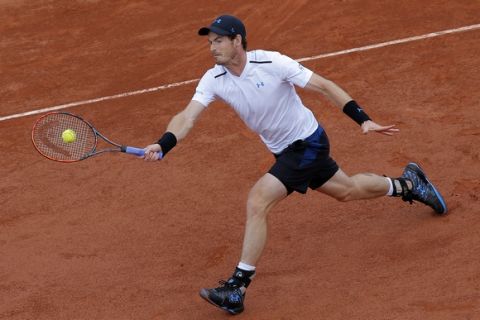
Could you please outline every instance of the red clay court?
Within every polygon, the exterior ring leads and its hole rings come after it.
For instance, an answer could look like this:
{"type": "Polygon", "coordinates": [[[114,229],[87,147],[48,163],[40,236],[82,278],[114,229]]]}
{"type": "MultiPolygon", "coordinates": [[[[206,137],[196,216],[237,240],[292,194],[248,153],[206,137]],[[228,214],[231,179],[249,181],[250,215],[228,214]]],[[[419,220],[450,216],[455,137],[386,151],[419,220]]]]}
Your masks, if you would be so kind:
{"type": "Polygon", "coordinates": [[[305,104],[312,109],[329,134],[333,156],[346,173],[367,172],[398,176],[408,161],[419,162],[447,200],[449,215],[437,218],[428,207],[388,198],[343,204],[314,192],[291,195],[270,213],[269,242],[246,298],[246,310],[235,319],[297,319],[480,320],[480,112],[480,1],[399,1],[345,0],[307,1],[108,1],[30,1],[4,0],[0,2],[0,146],[2,153],[0,160],[0,319],[130,320],[226,319],[231,317],[203,301],[198,295],[199,288],[215,286],[218,280],[229,276],[239,259],[243,233],[245,199],[251,186],[270,166],[274,159],[255,134],[251,133],[231,109],[220,102],[210,106],[186,139],[160,163],[147,163],[126,155],[106,155],[69,165],[46,160],[35,151],[30,140],[32,124],[44,111],[59,106],[86,118],[111,140],[142,147],[156,140],[162,134],[170,118],[190,101],[199,78],[213,64],[206,39],[195,35],[198,29],[219,14],[228,13],[241,17],[247,26],[249,49],[279,50],[340,85],[350,93],[379,124],[397,124],[401,131],[398,136],[362,135],[357,125],[319,95],[298,90],[305,104]]]}

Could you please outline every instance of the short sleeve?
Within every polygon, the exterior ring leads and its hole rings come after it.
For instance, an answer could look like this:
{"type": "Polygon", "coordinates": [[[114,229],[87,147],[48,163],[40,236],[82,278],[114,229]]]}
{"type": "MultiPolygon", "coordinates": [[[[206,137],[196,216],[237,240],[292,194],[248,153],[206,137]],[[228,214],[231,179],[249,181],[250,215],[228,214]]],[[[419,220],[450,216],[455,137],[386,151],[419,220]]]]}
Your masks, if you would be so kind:
{"type": "Polygon", "coordinates": [[[275,62],[280,66],[281,70],[281,76],[283,80],[288,81],[302,88],[306,86],[312,76],[313,72],[309,69],[305,67],[298,62],[289,57],[284,55],[278,54],[275,59],[275,62]]]}
{"type": "Polygon", "coordinates": [[[217,98],[214,91],[214,78],[209,69],[204,75],[201,79],[192,98],[194,100],[199,102],[206,107],[217,98]]]}

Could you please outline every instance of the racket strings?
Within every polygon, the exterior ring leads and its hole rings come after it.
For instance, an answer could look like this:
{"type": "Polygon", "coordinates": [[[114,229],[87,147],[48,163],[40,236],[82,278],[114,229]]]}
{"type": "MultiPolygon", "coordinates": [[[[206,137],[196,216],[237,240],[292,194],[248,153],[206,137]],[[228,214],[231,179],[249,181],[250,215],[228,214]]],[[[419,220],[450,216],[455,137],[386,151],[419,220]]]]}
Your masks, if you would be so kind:
{"type": "Polygon", "coordinates": [[[40,118],[33,129],[32,136],[34,144],[38,151],[50,159],[61,161],[75,161],[80,160],[95,150],[97,140],[96,135],[92,127],[83,120],[73,115],[66,113],[52,113],[40,118]],[[62,133],[68,129],[74,130],[76,136],[74,142],[63,142],[62,133]]]}

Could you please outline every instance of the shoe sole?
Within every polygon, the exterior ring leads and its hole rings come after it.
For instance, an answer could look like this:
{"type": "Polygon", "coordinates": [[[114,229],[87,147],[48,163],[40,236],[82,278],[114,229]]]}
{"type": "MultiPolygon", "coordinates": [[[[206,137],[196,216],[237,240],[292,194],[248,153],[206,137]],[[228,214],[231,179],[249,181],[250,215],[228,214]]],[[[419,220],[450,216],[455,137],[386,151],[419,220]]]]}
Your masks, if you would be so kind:
{"type": "Polygon", "coordinates": [[[232,309],[228,309],[230,308],[220,306],[214,302],[209,298],[209,294],[208,289],[202,288],[199,293],[201,297],[211,304],[233,315],[239,314],[239,313],[243,312],[244,308],[232,309]]]}
{"type": "Polygon", "coordinates": [[[435,194],[439,200],[441,205],[444,211],[440,212],[436,211],[437,214],[442,215],[446,214],[448,211],[446,204],[446,203],[440,193],[430,181],[426,175],[423,170],[418,164],[412,162],[407,165],[408,166],[413,166],[415,171],[423,176],[427,182],[432,188],[433,189],[435,194]]]}

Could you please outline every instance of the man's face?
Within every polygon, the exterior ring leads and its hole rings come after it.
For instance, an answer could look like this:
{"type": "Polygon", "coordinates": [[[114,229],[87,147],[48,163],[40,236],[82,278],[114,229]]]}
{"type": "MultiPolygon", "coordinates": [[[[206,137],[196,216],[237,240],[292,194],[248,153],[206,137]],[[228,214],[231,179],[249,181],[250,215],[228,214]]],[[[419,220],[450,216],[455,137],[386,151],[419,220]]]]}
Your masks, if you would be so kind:
{"type": "Polygon", "coordinates": [[[236,50],[234,44],[234,40],[232,40],[227,36],[223,36],[210,32],[208,36],[208,40],[210,45],[210,50],[215,60],[217,65],[226,65],[234,58],[236,54],[236,50]]]}

